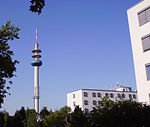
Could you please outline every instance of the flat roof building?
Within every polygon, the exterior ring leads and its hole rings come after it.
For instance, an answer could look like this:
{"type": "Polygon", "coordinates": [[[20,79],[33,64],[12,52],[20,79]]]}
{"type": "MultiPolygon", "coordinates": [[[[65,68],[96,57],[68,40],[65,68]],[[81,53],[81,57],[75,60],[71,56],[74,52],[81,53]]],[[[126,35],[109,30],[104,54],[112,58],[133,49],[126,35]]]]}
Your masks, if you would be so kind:
{"type": "Polygon", "coordinates": [[[93,108],[94,107],[100,104],[101,103],[101,99],[104,97],[109,97],[110,100],[114,102],[118,101],[116,100],[120,101],[124,100],[128,100],[132,99],[133,101],[137,101],[137,93],[136,91],[132,91],[131,88],[132,87],[119,86],[118,87],[113,89],[107,90],[90,89],[83,89],[77,90],[73,92],[68,93],[67,96],[67,106],[71,107],[72,111],[74,111],[75,106],[79,106],[80,108],[86,112],[88,112],[92,110],[93,108]]]}
{"type": "Polygon", "coordinates": [[[132,48],[134,64],[136,81],[137,87],[138,97],[138,101],[146,104],[150,104],[150,0],[142,0],[142,1],[127,10],[128,18],[130,33],[132,48]]]}

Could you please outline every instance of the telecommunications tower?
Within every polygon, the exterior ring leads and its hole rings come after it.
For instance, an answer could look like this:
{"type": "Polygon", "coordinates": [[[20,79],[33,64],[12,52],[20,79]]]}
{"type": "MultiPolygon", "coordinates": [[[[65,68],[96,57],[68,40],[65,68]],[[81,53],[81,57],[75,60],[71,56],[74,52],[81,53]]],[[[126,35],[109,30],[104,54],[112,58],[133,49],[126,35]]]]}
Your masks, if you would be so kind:
{"type": "Polygon", "coordinates": [[[38,49],[38,45],[39,47],[37,40],[37,26],[36,28],[36,41],[34,50],[31,51],[34,53],[32,57],[35,59],[31,62],[31,64],[34,68],[34,108],[37,113],[39,113],[39,68],[42,64],[42,61],[38,59],[42,56],[38,54],[41,53],[41,50],[38,49]]]}

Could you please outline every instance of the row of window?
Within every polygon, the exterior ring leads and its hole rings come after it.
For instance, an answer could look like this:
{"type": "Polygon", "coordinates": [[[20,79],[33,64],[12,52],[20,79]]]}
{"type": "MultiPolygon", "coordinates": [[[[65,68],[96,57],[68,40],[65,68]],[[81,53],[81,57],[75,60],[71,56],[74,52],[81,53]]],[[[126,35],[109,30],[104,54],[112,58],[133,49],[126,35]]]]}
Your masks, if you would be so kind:
{"type": "MultiPolygon", "coordinates": [[[[93,105],[100,105],[101,101],[99,101],[93,100],[93,105]]],[[[84,105],[89,105],[89,104],[88,100],[84,100],[84,105]]],[[[73,106],[76,106],[76,104],[77,103],[73,102],[73,106]]]]}
{"type": "MultiPolygon", "coordinates": [[[[112,93],[108,94],[110,93],[105,93],[106,98],[107,97],[114,98],[114,94],[112,93]]],[[[117,96],[119,98],[125,98],[125,94],[122,94],[118,93],[117,96]]],[[[135,94],[131,95],[133,94],[129,94],[129,98],[133,98],[131,97],[136,98],[136,95],[135,94]]],[[[88,93],[86,92],[84,92],[84,97],[88,97],[88,93]]],[[[96,97],[96,93],[94,92],[92,92],[92,97],[96,97]]],[[[97,93],[97,97],[101,97],[101,93],[97,93]]],[[[149,70],[150,72],[150,67],[149,70]]]]}
{"type": "MultiPolygon", "coordinates": [[[[142,11],[138,13],[139,26],[143,25],[149,22],[150,22],[150,7],[147,8],[142,11]]],[[[150,50],[150,35],[147,35],[141,39],[142,41],[143,50],[144,52],[150,50]]],[[[150,80],[150,65],[146,65],[146,68],[147,80],[150,80]]]]}
{"type": "MultiPolygon", "coordinates": [[[[86,92],[84,92],[84,97],[88,97],[88,93],[86,92]]],[[[93,97],[96,97],[96,93],[94,91],[92,94],[93,97]]],[[[97,93],[97,97],[101,97],[101,93],[97,93]]]]}
{"type": "MultiPolygon", "coordinates": [[[[150,22],[150,7],[147,8],[140,12],[138,14],[139,26],[146,24],[148,22],[150,22]]],[[[150,49],[150,36],[147,36],[143,38],[142,39],[143,51],[146,51],[150,49]]]]}
{"type": "MultiPolygon", "coordinates": [[[[93,100],[93,105],[100,105],[101,101],[99,101],[93,100]]],[[[88,100],[84,100],[84,105],[89,105],[89,104],[88,100]]]]}
{"type": "MultiPolygon", "coordinates": [[[[142,42],[143,50],[144,52],[150,50],[150,34],[148,35],[146,35],[146,36],[142,38],[142,42]]],[[[147,80],[150,80],[150,64],[147,64],[146,67],[147,80]]]]}

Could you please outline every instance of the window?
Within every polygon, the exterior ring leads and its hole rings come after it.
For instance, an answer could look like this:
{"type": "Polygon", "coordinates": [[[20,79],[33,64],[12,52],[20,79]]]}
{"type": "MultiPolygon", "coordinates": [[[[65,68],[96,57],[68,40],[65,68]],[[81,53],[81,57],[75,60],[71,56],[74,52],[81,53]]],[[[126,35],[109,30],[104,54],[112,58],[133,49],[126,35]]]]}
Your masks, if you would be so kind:
{"type": "Polygon", "coordinates": [[[84,92],[84,97],[88,97],[88,93],[86,92],[84,92]]]}
{"type": "Polygon", "coordinates": [[[144,51],[150,50],[150,35],[148,35],[144,37],[143,36],[142,41],[143,51],[146,52],[144,51]]]}
{"type": "Polygon", "coordinates": [[[93,105],[97,105],[97,103],[94,99],[93,101],[93,105]]]}
{"type": "Polygon", "coordinates": [[[110,93],[110,97],[113,98],[114,98],[114,94],[112,93],[110,93]]]}
{"type": "Polygon", "coordinates": [[[150,7],[138,13],[139,25],[139,26],[143,25],[148,22],[150,21],[150,7]]]}
{"type": "Polygon", "coordinates": [[[143,11],[138,14],[139,24],[140,26],[146,23],[147,23],[146,15],[146,11],[143,11]]]}
{"type": "Polygon", "coordinates": [[[89,109],[87,108],[84,109],[85,113],[89,113],[89,109]]]}
{"type": "Polygon", "coordinates": [[[75,94],[73,94],[73,98],[75,98],[75,94]]]}
{"type": "Polygon", "coordinates": [[[136,95],[134,94],[133,93],[133,98],[137,99],[136,98],[136,95]]]}
{"type": "Polygon", "coordinates": [[[84,100],[84,105],[88,105],[88,101],[86,100],[84,100]]]}
{"type": "Polygon", "coordinates": [[[147,80],[150,80],[150,64],[145,66],[147,67],[146,68],[147,80]]]}
{"type": "Polygon", "coordinates": [[[104,96],[109,97],[109,94],[107,93],[104,94],[106,95],[104,96]]]}
{"type": "Polygon", "coordinates": [[[118,98],[121,98],[121,94],[118,94],[118,98]]]}
{"type": "Polygon", "coordinates": [[[122,94],[122,98],[125,98],[125,94],[122,94]]]}
{"type": "Polygon", "coordinates": [[[92,94],[93,97],[96,97],[96,93],[94,91],[92,94]]]}
{"type": "Polygon", "coordinates": [[[129,98],[132,99],[132,95],[130,94],[129,93],[129,98]]]}
{"type": "Polygon", "coordinates": [[[101,103],[101,101],[98,101],[98,105],[102,104],[101,103]]]}
{"type": "Polygon", "coordinates": [[[100,97],[101,97],[101,93],[97,93],[97,96],[100,97]]]}
{"type": "Polygon", "coordinates": [[[76,106],[75,102],[73,102],[73,106],[76,106]]]}
{"type": "Polygon", "coordinates": [[[111,100],[111,104],[114,104],[116,102],[112,101],[111,100]]]}

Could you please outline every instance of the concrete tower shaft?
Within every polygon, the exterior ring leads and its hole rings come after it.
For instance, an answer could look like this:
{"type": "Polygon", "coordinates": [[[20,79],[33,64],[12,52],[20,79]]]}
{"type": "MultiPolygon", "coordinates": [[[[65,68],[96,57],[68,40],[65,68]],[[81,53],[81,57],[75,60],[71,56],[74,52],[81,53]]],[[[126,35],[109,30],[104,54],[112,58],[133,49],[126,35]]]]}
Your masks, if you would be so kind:
{"type": "Polygon", "coordinates": [[[42,64],[42,61],[38,59],[41,58],[41,55],[38,54],[41,53],[41,50],[38,49],[38,45],[39,47],[37,40],[37,26],[36,28],[36,41],[34,50],[31,51],[34,53],[32,57],[35,59],[31,62],[32,67],[33,65],[34,67],[34,108],[37,113],[39,113],[39,66],[43,65],[42,64]]]}

